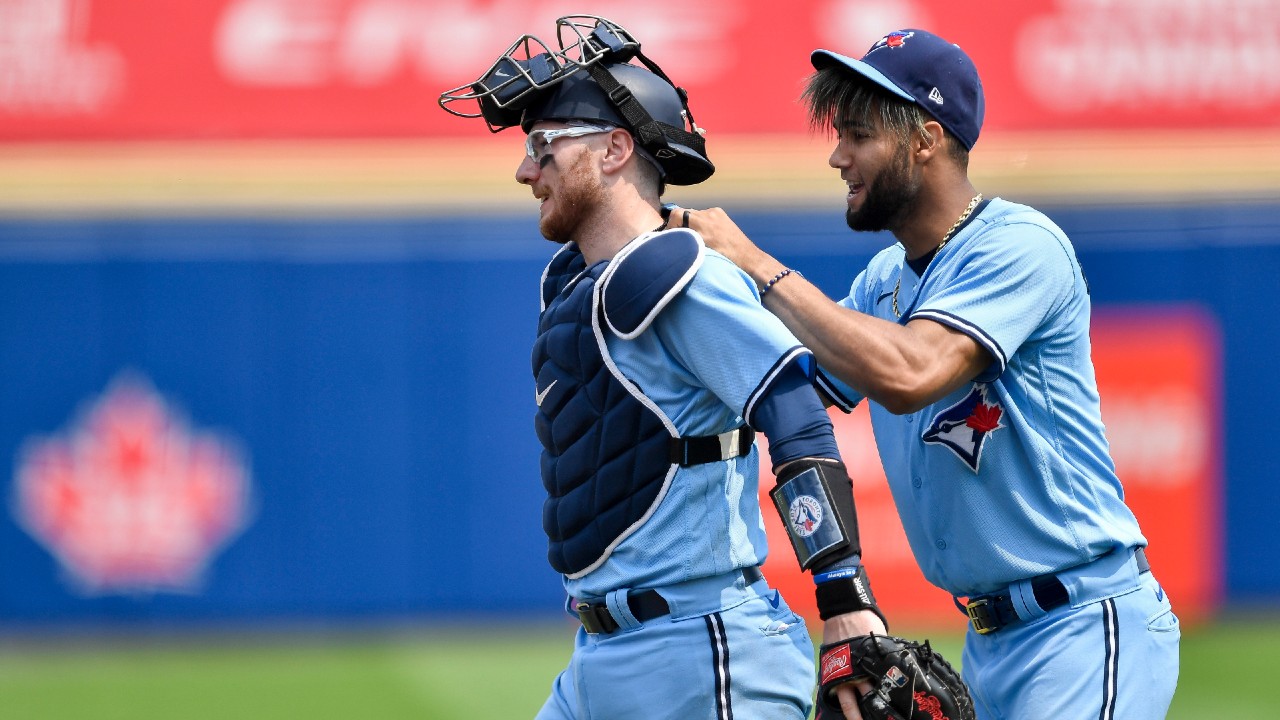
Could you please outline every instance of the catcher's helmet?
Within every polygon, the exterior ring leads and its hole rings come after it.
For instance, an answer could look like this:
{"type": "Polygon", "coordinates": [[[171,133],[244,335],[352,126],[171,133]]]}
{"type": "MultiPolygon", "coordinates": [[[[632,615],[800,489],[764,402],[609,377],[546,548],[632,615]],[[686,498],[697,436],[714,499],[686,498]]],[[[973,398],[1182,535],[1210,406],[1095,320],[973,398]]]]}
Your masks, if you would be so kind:
{"type": "Polygon", "coordinates": [[[537,98],[522,113],[520,125],[526,133],[536,122],[548,120],[581,120],[602,122],[628,129],[635,135],[639,145],[652,155],[662,169],[665,181],[678,185],[697,184],[714,173],[714,166],[706,156],[704,146],[699,142],[696,149],[684,143],[702,138],[684,130],[686,107],[675,86],[645,68],[628,63],[606,63],[592,67],[592,72],[577,72],[537,98]],[[601,72],[608,73],[623,91],[615,91],[614,96],[629,95],[644,113],[642,117],[628,117],[627,98],[615,103],[597,80],[601,72]],[[652,133],[652,137],[645,137],[645,131],[652,133]]]}
{"type": "Polygon", "coordinates": [[[441,94],[440,105],[447,111],[465,117],[483,117],[493,132],[517,125],[527,132],[537,122],[547,120],[584,120],[611,124],[631,131],[637,143],[658,165],[667,184],[690,185],[705,181],[715,170],[706,153],[702,132],[693,121],[684,90],[675,86],[657,65],[640,53],[639,44],[624,28],[596,16],[568,16],[557,20],[560,50],[554,50],[529,34],[516,41],[477,81],[441,94]],[[456,101],[476,101],[478,108],[470,113],[449,106],[456,101]],[[628,62],[635,57],[644,63],[644,67],[628,62]],[[577,40],[565,42],[566,33],[577,40]]]}

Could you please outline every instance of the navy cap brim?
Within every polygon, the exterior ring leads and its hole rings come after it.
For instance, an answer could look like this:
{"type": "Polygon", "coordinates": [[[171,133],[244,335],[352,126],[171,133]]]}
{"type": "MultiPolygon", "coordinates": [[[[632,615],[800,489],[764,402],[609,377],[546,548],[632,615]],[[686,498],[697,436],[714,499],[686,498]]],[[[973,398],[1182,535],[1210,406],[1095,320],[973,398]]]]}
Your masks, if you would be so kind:
{"type": "Polygon", "coordinates": [[[821,49],[811,52],[811,62],[815,69],[819,70],[833,66],[842,66],[868,79],[906,101],[916,102],[915,98],[890,80],[880,71],[866,63],[841,54],[821,49]]]}

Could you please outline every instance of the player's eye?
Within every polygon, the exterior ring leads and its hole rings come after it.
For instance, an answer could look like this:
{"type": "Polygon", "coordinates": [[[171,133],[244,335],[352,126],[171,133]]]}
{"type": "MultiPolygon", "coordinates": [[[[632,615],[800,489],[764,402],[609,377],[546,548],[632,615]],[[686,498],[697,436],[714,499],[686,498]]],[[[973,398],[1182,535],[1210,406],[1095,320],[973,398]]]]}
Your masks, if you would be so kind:
{"type": "Polygon", "coordinates": [[[539,162],[549,149],[550,143],[546,136],[546,131],[542,130],[536,130],[528,134],[526,141],[526,152],[529,158],[535,162],[539,162]]]}
{"type": "Polygon", "coordinates": [[[540,163],[549,152],[551,143],[556,139],[562,137],[580,137],[588,135],[610,132],[612,128],[608,127],[588,126],[575,126],[570,128],[538,130],[530,132],[526,137],[526,151],[529,158],[540,163]]]}

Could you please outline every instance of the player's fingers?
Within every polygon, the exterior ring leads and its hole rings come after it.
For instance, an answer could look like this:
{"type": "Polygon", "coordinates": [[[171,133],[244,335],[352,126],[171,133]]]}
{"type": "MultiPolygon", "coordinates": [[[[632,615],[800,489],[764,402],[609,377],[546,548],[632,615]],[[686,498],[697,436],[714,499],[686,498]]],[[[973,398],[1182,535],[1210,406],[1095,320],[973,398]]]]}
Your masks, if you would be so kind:
{"type": "Polygon", "coordinates": [[[846,683],[835,688],[836,696],[845,720],[862,720],[862,718],[857,701],[857,694],[859,691],[853,683],[846,683]]]}
{"type": "Polygon", "coordinates": [[[663,230],[672,227],[690,228],[690,219],[693,211],[681,207],[674,203],[664,203],[661,207],[661,213],[664,221],[663,230]]]}
{"type": "Polygon", "coordinates": [[[663,229],[671,228],[671,219],[673,214],[677,214],[679,218],[679,211],[684,210],[674,203],[665,203],[661,205],[660,212],[664,222],[663,229]]]}

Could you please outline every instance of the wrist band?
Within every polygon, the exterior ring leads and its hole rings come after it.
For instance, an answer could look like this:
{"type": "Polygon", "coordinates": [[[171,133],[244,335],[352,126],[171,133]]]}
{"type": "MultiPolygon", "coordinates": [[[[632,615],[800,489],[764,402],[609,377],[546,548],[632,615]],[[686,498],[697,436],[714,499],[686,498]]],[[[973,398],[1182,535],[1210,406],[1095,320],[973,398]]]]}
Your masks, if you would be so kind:
{"type": "Polygon", "coordinates": [[[760,295],[763,299],[764,295],[771,290],[774,285],[787,275],[794,273],[798,276],[803,277],[800,272],[789,268],[785,268],[765,284],[760,290],[760,295]]]}
{"type": "Polygon", "coordinates": [[[888,623],[883,613],[878,607],[871,591],[864,567],[859,565],[854,576],[830,580],[817,585],[815,592],[820,618],[824,621],[837,615],[863,610],[870,610],[880,617],[887,629],[888,623]]]}
{"type": "Polygon", "coordinates": [[[830,581],[847,578],[854,577],[859,573],[860,567],[846,567],[826,572],[814,574],[813,579],[814,583],[819,585],[830,581]]]}

